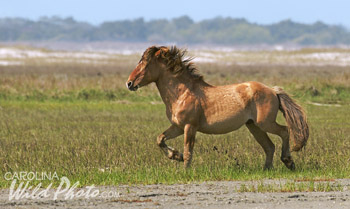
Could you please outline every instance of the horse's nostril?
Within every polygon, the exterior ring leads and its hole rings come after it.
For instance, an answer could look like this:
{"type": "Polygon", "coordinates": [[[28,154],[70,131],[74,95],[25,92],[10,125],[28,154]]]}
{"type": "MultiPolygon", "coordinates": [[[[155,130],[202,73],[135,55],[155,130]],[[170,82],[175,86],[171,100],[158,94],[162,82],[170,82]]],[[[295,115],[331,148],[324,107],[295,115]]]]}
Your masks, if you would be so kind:
{"type": "Polygon", "coordinates": [[[130,88],[132,86],[133,82],[132,81],[128,81],[130,82],[127,82],[127,87],[130,88]]]}

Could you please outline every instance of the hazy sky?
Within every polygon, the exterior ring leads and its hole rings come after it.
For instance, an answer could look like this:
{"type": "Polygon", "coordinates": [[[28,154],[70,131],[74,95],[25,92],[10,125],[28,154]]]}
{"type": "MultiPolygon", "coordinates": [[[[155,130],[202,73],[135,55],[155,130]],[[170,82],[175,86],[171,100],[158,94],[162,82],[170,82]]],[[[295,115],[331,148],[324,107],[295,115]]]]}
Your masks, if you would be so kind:
{"type": "Polygon", "coordinates": [[[164,18],[168,19],[184,15],[188,15],[196,21],[211,18],[218,16],[238,18],[245,18],[252,22],[261,23],[265,24],[279,22],[280,20],[289,19],[304,23],[312,23],[318,20],[332,24],[342,24],[350,29],[350,0],[238,0],[174,0],[170,1],[162,0],[0,0],[0,17],[23,17],[35,20],[42,16],[50,16],[57,15],[63,17],[71,16],[78,20],[87,21],[91,23],[98,24],[107,20],[113,20],[132,19],[142,17],[146,20],[164,18]]]}

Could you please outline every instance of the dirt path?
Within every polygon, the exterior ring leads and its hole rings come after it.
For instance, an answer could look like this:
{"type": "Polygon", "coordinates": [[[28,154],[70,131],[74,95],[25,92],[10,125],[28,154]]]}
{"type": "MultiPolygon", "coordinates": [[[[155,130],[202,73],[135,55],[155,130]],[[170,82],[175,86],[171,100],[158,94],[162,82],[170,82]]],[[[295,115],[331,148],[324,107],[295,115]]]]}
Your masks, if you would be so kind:
{"type": "MultiPolygon", "coordinates": [[[[209,182],[194,184],[156,185],[137,186],[99,187],[90,190],[94,191],[98,190],[99,193],[97,197],[91,197],[88,199],[84,197],[75,197],[71,199],[65,200],[64,193],[58,195],[58,199],[52,200],[56,190],[49,190],[48,197],[42,197],[38,199],[24,198],[9,201],[9,189],[0,190],[0,208],[112,208],[195,208],[292,208],[315,208],[319,209],[324,208],[350,208],[350,179],[339,179],[331,182],[331,184],[342,185],[343,192],[296,192],[292,193],[286,192],[261,193],[247,192],[238,192],[244,183],[248,188],[252,185],[256,186],[262,181],[256,182],[231,181],[209,182]]],[[[286,183],[286,180],[264,180],[263,185],[281,185],[286,183]]],[[[75,196],[79,190],[75,189],[75,196]]]]}

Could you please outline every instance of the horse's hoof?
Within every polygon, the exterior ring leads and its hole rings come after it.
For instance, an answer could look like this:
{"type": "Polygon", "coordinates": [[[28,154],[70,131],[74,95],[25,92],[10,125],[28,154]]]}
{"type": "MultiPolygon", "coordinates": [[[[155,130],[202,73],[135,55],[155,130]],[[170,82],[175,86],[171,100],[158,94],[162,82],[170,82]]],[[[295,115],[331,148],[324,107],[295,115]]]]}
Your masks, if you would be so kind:
{"type": "Polygon", "coordinates": [[[191,166],[188,162],[187,164],[184,164],[184,167],[187,171],[187,169],[191,168],[191,166]]]}
{"type": "Polygon", "coordinates": [[[184,161],[183,156],[183,154],[181,152],[179,155],[179,161],[183,162],[184,161]]]}
{"type": "Polygon", "coordinates": [[[294,171],[295,169],[295,163],[293,161],[288,167],[290,170],[294,171]]]}
{"type": "Polygon", "coordinates": [[[268,166],[265,165],[264,167],[264,171],[271,170],[273,169],[273,166],[272,165],[268,166]]]}
{"type": "Polygon", "coordinates": [[[295,170],[295,165],[291,157],[286,157],[288,158],[281,158],[282,161],[288,169],[293,170],[295,170]]]}
{"type": "Polygon", "coordinates": [[[173,150],[169,152],[168,156],[170,159],[182,162],[184,161],[183,156],[183,154],[178,152],[177,150],[173,150]]]}

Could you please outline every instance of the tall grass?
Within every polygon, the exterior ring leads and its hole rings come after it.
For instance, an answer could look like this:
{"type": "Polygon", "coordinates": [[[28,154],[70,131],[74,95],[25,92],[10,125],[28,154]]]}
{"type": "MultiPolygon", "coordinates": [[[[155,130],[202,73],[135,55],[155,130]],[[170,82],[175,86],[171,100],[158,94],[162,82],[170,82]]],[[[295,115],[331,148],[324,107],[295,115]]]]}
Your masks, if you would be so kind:
{"type": "MultiPolygon", "coordinates": [[[[124,66],[117,63],[111,65],[94,66],[84,64],[59,66],[61,65],[15,66],[0,66],[0,100],[19,100],[23,101],[34,100],[44,101],[48,100],[63,101],[83,100],[90,101],[99,101],[103,100],[108,101],[116,101],[127,100],[131,102],[138,101],[160,101],[157,90],[153,84],[145,88],[136,93],[130,92],[125,88],[125,82],[134,65],[129,64],[124,66]]],[[[228,66],[218,63],[214,64],[198,64],[198,68],[203,75],[206,81],[215,85],[221,85],[255,80],[271,86],[277,85],[285,88],[287,92],[304,101],[328,103],[350,103],[350,71],[348,67],[326,66],[265,66],[244,66],[232,65],[228,66]]]]}

